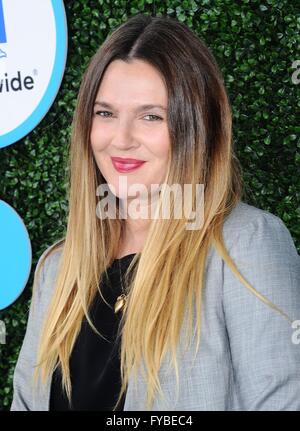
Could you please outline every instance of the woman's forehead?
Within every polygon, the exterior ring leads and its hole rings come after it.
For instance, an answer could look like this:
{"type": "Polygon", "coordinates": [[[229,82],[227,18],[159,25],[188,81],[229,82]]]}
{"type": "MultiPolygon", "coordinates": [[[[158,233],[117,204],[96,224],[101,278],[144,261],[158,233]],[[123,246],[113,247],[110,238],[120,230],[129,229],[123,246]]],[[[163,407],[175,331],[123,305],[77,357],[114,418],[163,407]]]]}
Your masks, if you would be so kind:
{"type": "Polygon", "coordinates": [[[166,108],[167,98],[167,90],[161,77],[159,72],[152,66],[148,63],[141,60],[135,60],[130,63],[120,60],[115,60],[107,67],[98,90],[97,97],[97,101],[103,101],[117,109],[121,107],[123,102],[129,103],[129,99],[134,109],[140,109],[140,105],[160,105],[166,108]]]}

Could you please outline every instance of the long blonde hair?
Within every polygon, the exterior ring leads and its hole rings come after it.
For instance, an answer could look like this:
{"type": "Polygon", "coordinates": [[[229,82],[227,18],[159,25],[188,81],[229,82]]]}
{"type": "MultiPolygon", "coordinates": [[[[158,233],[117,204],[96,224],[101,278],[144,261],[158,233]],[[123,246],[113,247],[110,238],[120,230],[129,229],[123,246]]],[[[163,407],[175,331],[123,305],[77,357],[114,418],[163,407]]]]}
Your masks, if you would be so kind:
{"type": "MultiPolygon", "coordinates": [[[[171,156],[166,184],[204,184],[204,222],[200,230],[186,230],[184,219],[153,219],[142,252],[135,256],[127,271],[128,299],[120,324],[121,344],[121,369],[122,385],[116,406],[126,390],[131,372],[136,377],[139,368],[144,362],[147,382],[147,409],[151,408],[157,390],[163,395],[158,375],[159,370],[167,351],[171,352],[178,387],[178,368],[176,350],[185,311],[188,310],[189,330],[186,342],[190,341],[193,327],[193,308],[196,304],[197,328],[197,351],[200,343],[201,295],[204,283],[205,263],[209,248],[213,246],[240,281],[263,301],[279,311],[271,302],[256,291],[240,273],[225,248],[222,235],[224,219],[241,199],[243,191],[241,169],[233,150],[231,135],[231,112],[221,73],[210,51],[188,27],[171,18],[153,17],[138,14],[116,29],[94,55],[83,77],[77,101],[72,127],[69,170],[69,210],[65,237],[49,250],[43,261],[59,248],[61,253],[54,290],[42,330],[34,375],[36,380],[39,371],[42,382],[60,365],[62,373],[62,383],[70,402],[72,390],[69,365],[69,359],[84,316],[95,332],[101,336],[89,317],[89,307],[98,291],[103,299],[100,287],[104,274],[117,255],[124,221],[120,219],[102,219],[96,216],[97,199],[96,188],[105,182],[94,160],[90,144],[92,111],[96,95],[106,68],[112,60],[119,59],[128,62],[135,58],[147,61],[161,73],[168,91],[168,122],[171,144],[171,156]]],[[[159,204],[165,199],[162,191],[159,204]]]]}

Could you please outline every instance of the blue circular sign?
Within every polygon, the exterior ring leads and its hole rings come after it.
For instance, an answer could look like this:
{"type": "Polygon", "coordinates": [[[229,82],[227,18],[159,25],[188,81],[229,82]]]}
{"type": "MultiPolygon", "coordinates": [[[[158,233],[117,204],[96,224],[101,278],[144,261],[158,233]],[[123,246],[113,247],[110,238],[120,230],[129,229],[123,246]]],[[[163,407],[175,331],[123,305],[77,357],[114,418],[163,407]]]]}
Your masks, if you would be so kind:
{"type": "Polygon", "coordinates": [[[63,0],[22,0],[0,0],[0,109],[1,113],[0,126],[0,148],[5,147],[21,139],[36,127],[49,110],[57,94],[63,77],[67,55],[67,24],[63,0]]]}
{"type": "Polygon", "coordinates": [[[21,218],[12,207],[2,200],[0,200],[0,285],[0,310],[10,306],[22,293],[27,283],[30,273],[32,261],[32,251],[29,236],[26,228],[21,218]]]}

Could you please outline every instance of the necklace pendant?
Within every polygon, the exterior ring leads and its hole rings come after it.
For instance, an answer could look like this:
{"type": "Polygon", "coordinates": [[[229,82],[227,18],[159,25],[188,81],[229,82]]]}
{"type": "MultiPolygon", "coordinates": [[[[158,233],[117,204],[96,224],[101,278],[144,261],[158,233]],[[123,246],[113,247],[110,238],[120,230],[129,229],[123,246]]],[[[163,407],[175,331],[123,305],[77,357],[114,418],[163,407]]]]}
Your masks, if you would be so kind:
{"type": "Polygon", "coordinates": [[[114,309],[115,313],[118,313],[124,306],[126,302],[126,296],[125,294],[121,294],[117,299],[117,301],[116,301],[114,309]]]}

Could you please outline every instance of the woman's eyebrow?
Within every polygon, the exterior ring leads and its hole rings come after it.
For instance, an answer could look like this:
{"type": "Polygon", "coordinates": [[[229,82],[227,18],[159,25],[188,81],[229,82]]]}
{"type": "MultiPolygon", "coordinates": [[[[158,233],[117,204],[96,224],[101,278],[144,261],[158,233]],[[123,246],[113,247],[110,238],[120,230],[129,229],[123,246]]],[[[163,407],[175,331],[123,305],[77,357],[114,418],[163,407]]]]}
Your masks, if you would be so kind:
{"type": "MultiPolygon", "coordinates": [[[[134,110],[137,112],[141,111],[155,108],[159,108],[163,110],[163,111],[167,111],[167,108],[159,104],[142,104],[144,105],[140,105],[134,110]]],[[[98,105],[104,108],[110,109],[114,109],[112,105],[104,101],[97,101],[96,100],[95,105],[98,105]]]]}

